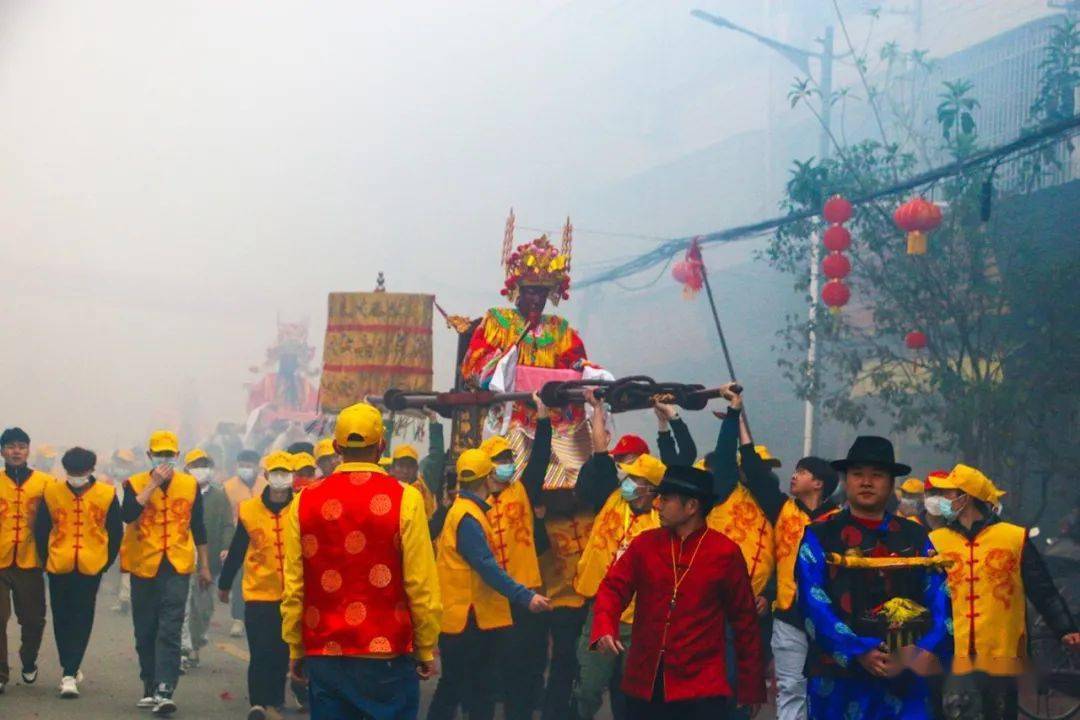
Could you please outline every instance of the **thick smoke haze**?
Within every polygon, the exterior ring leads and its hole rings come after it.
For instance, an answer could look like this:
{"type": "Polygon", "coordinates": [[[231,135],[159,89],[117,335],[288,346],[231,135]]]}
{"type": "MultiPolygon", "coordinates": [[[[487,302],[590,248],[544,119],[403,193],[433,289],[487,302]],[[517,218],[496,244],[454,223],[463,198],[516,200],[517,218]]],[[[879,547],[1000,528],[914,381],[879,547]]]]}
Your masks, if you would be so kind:
{"type": "MultiPolygon", "coordinates": [[[[96,0],[0,2],[0,224],[6,316],[0,334],[4,354],[0,425],[22,424],[37,441],[110,449],[142,442],[146,431],[164,425],[203,434],[218,420],[243,420],[246,383],[276,334],[275,320],[310,320],[310,341],[321,347],[327,292],[372,289],[379,269],[385,271],[391,291],[432,292],[449,312],[476,315],[499,301],[498,253],[506,210],[515,206],[520,227],[557,230],[568,213],[579,227],[574,264],[579,279],[602,264],[646,251],[660,238],[708,230],[773,214],[794,149],[776,146],[760,165],[732,165],[708,201],[687,212],[621,190],[628,181],[732,136],[807,121],[784,101],[794,70],[762,47],[689,17],[697,6],[808,47],[827,21],[826,3],[605,0],[346,2],[96,0]],[[759,188],[750,199],[725,195],[734,186],[759,188]]],[[[699,356],[700,382],[724,380],[707,310],[678,300],[678,288],[667,282],[663,295],[678,319],[668,322],[642,294],[621,297],[619,287],[577,294],[560,309],[594,335],[589,354],[619,371],[666,367],[664,343],[603,325],[634,328],[631,311],[644,318],[640,326],[699,356]]],[[[993,2],[979,33],[1045,12],[1044,2],[993,2]]],[[[738,361],[776,379],[767,338],[738,350],[738,361]]],[[[451,383],[451,335],[436,325],[436,386],[451,383]]],[[[747,271],[752,247],[716,250],[717,273],[747,271]]],[[[959,41],[955,31],[929,33],[922,44],[947,49],[959,41]]],[[[519,242],[539,233],[520,228],[519,242]]],[[[793,423],[800,411],[788,396],[793,423]]]]}

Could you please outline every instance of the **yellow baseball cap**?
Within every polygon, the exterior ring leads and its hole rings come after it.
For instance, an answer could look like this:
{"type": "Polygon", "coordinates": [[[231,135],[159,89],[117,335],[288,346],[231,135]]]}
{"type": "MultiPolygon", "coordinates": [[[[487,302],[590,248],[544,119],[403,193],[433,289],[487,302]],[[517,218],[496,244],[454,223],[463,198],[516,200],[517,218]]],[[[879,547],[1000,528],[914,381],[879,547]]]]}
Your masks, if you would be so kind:
{"type": "Polygon", "coordinates": [[[482,442],[479,449],[488,453],[489,457],[494,458],[503,453],[512,449],[507,439],[502,436],[492,436],[482,442]]]}
{"type": "Polygon", "coordinates": [[[484,449],[470,449],[463,452],[457,460],[456,468],[459,481],[464,482],[471,482],[488,476],[495,469],[490,455],[484,449]]]}
{"type": "Polygon", "coordinates": [[[312,468],[316,468],[316,460],[311,454],[304,452],[294,453],[291,457],[292,463],[292,470],[295,472],[309,467],[312,468]]]}
{"type": "Polygon", "coordinates": [[[47,444],[42,444],[37,447],[37,453],[42,457],[48,459],[55,458],[58,454],[57,449],[51,445],[47,444]]]}
{"type": "Polygon", "coordinates": [[[179,443],[176,434],[170,431],[164,430],[158,430],[151,434],[149,442],[149,449],[150,453],[162,453],[166,452],[179,453],[179,443]]]}
{"type": "Polygon", "coordinates": [[[419,456],[417,450],[411,445],[407,444],[403,444],[396,447],[393,452],[391,458],[393,460],[397,460],[406,458],[419,462],[419,456]]]}
{"type": "Polygon", "coordinates": [[[263,457],[262,465],[267,472],[278,471],[293,471],[293,456],[286,452],[282,451],[275,451],[263,457]]]}
{"type": "Polygon", "coordinates": [[[199,460],[206,459],[210,459],[206,452],[198,447],[189,451],[185,456],[184,461],[185,465],[190,465],[199,460]]]}
{"type": "Polygon", "coordinates": [[[659,485],[666,471],[666,467],[664,463],[654,456],[647,454],[640,455],[633,463],[618,465],[621,470],[630,476],[643,478],[653,485],[659,485]]]}
{"type": "Polygon", "coordinates": [[[912,477],[907,479],[899,485],[899,490],[905,493],[914,495],[919,494],[923,494],[925,491],[925,483],[920,479],[912,477]]]}
{"type": "Polygon", "coordinates": [[[132,463],[136,463],[136,457],[133,451],[127,448],[123,448],[116,451],[115,454],[116,458],[125,462],[132,463]]]}
{"type": "Polygon", "coordinates": [[[975,468],[962,464],[957,464],[945,478],[933,477],[933,489],[956,489],[992,505],[997,505],[1006,492],[997,489],[993,482],[980,471],[975,468]]]}
{"type": "Polygon", "coordinates": [[[359,403],[343,409],[336,420],[334,439],[339,447],[358,448],[364,448],[376,445],[383,440],[384,427],[381,413],[374,406],[364,403],[359,403]]]}
{"type": "Polygon", "coordinates": [[[378,459],[378,464],[382,467],[389,467],[392,463],[392,458],[385,456],[378,459]]]}
{"type": "Polygon", "coordinates": [[[332,438],[325,438],[316,443],[314,450],[316,459],[332,456],[337,454],[336,450],[335,450],[332,438]]]}

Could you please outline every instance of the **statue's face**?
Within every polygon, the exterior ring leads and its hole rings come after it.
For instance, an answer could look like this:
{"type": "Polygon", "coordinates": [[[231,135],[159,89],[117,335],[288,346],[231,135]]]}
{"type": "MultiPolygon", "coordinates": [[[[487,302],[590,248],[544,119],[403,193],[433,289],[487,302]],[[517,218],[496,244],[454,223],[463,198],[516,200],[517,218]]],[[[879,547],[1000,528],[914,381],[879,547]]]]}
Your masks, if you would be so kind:
{"type": "Polygon", "coordinates": [[[520,287],[518,297],[516,303],[516,307],[523,316],[530,319],[538,319],[545,309],[548,295],[548,288],[541,286],[524,285],[520,287]]]}

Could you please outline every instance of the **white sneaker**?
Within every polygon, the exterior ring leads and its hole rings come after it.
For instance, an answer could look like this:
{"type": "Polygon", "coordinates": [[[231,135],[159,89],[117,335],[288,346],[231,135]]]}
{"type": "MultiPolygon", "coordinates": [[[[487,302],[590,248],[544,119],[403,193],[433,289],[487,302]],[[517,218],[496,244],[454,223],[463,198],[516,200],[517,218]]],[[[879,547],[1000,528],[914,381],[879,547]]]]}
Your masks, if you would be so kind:
{"type": "Polygon", "coordinates": [[[266,720],[266,708],[258,705],[252,705],[247,715],[247,720],[266,720]]]}
{"type": "Polygon", "coordinates": [[[136,708],[147,709],[152,709],[156,707],[158,700],[152,695],[145,695],[136,704],[136,708]]]}
{"type": "Polygon", "coordinates": [[[72,676],[64,676],[61,681],[59,689],[61,698],[75,698],[79,697],[79,690],[78,690],[76,677],[72,676]]]}
{"type": "Polygon", "coordinates": [[[152,711],[153,714],[163,716],[171,715],[176,712],[177,706],[171,697],[158,697],[157,702],[152,711]]]}
{"type": "Polygon", "coordinates": [[[244,625],[243,621],[239,620],[234,620],[229,633],[231,637],[235,638],[244,637],[244,625]]]}

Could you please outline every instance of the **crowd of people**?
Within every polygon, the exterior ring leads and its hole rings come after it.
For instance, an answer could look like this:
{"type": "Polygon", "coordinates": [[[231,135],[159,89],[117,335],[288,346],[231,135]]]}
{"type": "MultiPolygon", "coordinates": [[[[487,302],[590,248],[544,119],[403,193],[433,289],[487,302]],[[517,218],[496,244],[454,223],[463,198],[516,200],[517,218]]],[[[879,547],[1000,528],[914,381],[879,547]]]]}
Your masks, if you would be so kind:
{"type": "Polygon", "coordinates": [[[160,716],[175,713],[180,675],[199,667],[215,600],[229,605],[233,635],[248,639],[248,720],[280,718],[290,693],[311,718],[401,720],[418,716],[420,681],[436,683],[427,718],[490,720],[501,702],[507,720],[594,718],[606,700],[617,720],[753,717],[765,701],[767,666],[775,675],[778,718],[1014,718],[1017,713],[1017,677],[1024,671],[1027,598],[1066,647],[1080,649],[1080,632],[1026,529],[1001,519],[1003,494],[985,474],[965,464],[915,477],[883,437],[859,436],[841,460],[806,457],[795,463],[786,488],[776,472],[783,466],[748,430],[739,387],[729,385],[715,444],[702,456],[677,408],[658,399],[656,453],[641,436],[611,437],[604,400],[588,391],[592,449],[572,488],[544,489],[553,453],[552,414],[535,395],[536,432],[526,452],[496,434],[449,462],[439,421],[430,414],[430,452],[424,459],[411,444],[392,444],[384,417],[372,405],[354,405],[338,414],[333,436],[260,454],[246,449],[235,454],[235,474],[221,482],[220,461],[198,446],[183,452],[176,434],[163,430],[150,435],[143,460],[122,450],[100,464],[94,452],[77,446],[64,451],[55,475],[30,465],[30,436],[17,427],[0,435],[0,694],[10,685],[6,627],[13,609],[19,624],[22,683],[36,683],[47,606],[51,608],[63,698],[77,698],[102,578],[120,557],[119,609],[130,609],[139,664],[138,707],[160,716]]]}

